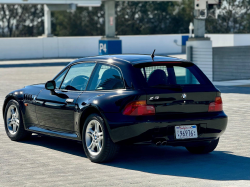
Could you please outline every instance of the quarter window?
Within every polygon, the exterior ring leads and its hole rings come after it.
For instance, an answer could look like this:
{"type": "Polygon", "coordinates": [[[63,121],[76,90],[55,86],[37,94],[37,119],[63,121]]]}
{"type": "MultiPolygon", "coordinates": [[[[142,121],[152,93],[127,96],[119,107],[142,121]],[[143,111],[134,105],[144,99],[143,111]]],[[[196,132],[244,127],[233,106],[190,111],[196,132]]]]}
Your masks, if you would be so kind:
{"type": "Polygon", "coordinates": [[[190,71],[190,70],[184,67],[176,66],[174,66],[174,70],[176,78],[176,83],[181,85],[192,84],[200,84],[198,80],[196,78],[190,71]]]}
{"type": "Polygon", "coordinates": [[[61,89],[70,90],[81,91],[85,90],[92,72],[95,66],[95,63],[80,63],[82,64],[77,64],[72,66],[68,72],[65,78],[61,87],[61,89]]]}
{"type": "Polygon", "coordinates": [[[99,64],[94,74],[90,85],[89,90],[108,90],[119,89],[123,89],[124,87],[122,76],[118,68],[111,66],[107,65],[99,64]]]}

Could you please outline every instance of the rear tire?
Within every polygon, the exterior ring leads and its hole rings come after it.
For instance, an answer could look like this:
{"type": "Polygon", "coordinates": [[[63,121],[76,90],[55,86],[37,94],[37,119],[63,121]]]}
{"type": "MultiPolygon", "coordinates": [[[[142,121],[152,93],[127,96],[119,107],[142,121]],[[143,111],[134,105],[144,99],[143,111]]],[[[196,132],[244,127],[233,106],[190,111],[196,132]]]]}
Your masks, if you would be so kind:
{"type": "Polygon", "coordinates": [[[30,137],[32,133],[25,130],[23,122],[22,113],[20,109],[19,103],[15,100],[10,100],[7,105],[5,109],[4,118],[5,130],[8,137],[13,141],[18,141],[26,139],[30,137]]]}
{"type": "Polygon", "coordinates": [[[219,142],[219,137],[218,139],[211,141],[208,145],[204,146],[192,147],[186,147],[186,148],[190,153],[197,154],[204,154],[212,152],[217,146],[219,142]]]}
{"type": "Polygon", "coordinates": [[[106,162],[110,161],[115,158],[118,152],[119,148],[119,146],[112,141],[109,135],[109,133],[105,124],[104,121],[100,115],[96,114],[92,114],[85,120],[82,133],[82,138],[83,148],[87,157],[93,162],[98,163],[106,162]]]}

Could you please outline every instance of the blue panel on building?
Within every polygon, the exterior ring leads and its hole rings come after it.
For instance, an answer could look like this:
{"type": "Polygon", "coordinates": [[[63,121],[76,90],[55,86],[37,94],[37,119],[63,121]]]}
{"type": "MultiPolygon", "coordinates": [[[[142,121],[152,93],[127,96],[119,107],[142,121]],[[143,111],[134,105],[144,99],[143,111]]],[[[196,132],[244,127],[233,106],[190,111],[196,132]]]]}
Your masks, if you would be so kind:
{"type": "Polygon", "coordinates": [[[99,55],[103,55],[116,54],[122,54],[122,41],[120,40],[99,40],[99,55]]]}
{"type": "Polygon", "coordinates": [[[186,46],[186,42],[188,41],[189,37],[188,35],[183,35],[182,38],[182,46],[186,46]]]}

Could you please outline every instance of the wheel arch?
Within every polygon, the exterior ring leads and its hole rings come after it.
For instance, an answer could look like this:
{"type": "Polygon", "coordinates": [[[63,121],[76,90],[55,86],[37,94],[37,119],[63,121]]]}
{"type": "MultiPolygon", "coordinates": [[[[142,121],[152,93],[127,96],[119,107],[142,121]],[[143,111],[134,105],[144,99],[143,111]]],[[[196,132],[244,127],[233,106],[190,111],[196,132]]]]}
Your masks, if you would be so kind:
{"type": "Polygon", "coordinates": [[[104,125],[107,127],[109,135],[110,135],[110,137],[112,140],[113,142],[112,136],[111,138],[110,128],[105,116],[104,115],[98,108],[99,107],[94,106],[90,106],[84,110],[81,114],[79,121],[79,133],[82,140],[82,132],[84,123],[88,117],[90,115],[95,113],[99,115],[103,118],[104,122],[104,125]]]}
{"type": "Polygon", "coordinates": [[[19,100],[13,96],[10,96],[6,97],[6,98],[4,102],[2,112],[4,118],[5,110],[7,105],[10,100],[14,100],[18,102],[19,104],[19,105],[21,104],[17,101],[19,100]]]}
{"type": "Polygon", "coordinates": [[[2,109],[3,117],[4,122],[5,120],[5,111],[8,104],[10,100],[12,100],[16,101],[19,105],[19,109],[21,113],[22,119],[23,125],[24,123],[24,127],[26,130],[26,124],[24,118],[24,111],[25,113],[24,108],[23,102],[19,102],[21,101],[16,97],[15,96],[10,94],[11,95],[6,96],[2,109]]]}

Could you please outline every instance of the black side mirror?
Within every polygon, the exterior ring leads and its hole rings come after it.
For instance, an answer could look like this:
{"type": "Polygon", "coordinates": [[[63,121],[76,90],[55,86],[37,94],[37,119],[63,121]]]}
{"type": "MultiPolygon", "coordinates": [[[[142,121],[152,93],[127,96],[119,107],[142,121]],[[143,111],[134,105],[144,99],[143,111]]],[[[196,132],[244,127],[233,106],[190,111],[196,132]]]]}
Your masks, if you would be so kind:
{"type": "Polygon", "coordinates": [[[45,87],[47,90],[51,90],[51,91],[55,90],[56,86],[56,84],[54,80],[50,80],[52,81],[48,81],[45,85],[45,87]]]}

